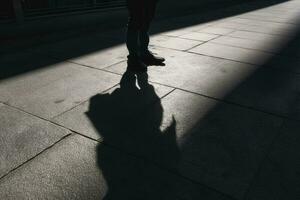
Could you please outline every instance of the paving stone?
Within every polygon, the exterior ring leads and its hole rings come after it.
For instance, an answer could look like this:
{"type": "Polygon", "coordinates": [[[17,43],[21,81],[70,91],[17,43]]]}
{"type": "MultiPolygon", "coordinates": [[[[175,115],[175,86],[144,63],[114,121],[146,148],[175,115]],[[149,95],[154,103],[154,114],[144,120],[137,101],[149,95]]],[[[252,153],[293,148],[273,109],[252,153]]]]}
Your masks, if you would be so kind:
{"type": "Polygon", "coordinates": [[[163,35],[175,37],[188,33],[190,33],[188,31],[184,30],[177,30],[173,31],[168,31],[161,34],[163,35]]]}
{"type": "Polygon", "coordinates": [[[66,130],[51,123],[25,113],[0,103],[0,164],[0,177],[5,175],[12,170],[44,150],[55,143],[65,136],[69,134],[69,131],[66,130]]]}
{"type": "Polygon", "coordinates": [[[106,67],[125,60],[127,59],[128,52],[126,47],[124,46],[126,45],[120,45],[116,46],[97,51],[81,56],[71,59],[72,62],[80,64],[97,68],[102,69],[106,67]]]}
{"type": "Polygon", "coordinates": [[[224,35],[228,34],[236,30],[227,28],[222,28],[211,26],[213,27],[208,27],[200,30],[197,32],[209,33],[211,34],[224,35]]]}
{"type": "Polygon", "coordinates": [[[193,47],[202,43],[203,42],[198,41],[194,41],[180,38],[174,37],[162,36],[158,35],[153,37],[152,37],[150,41],[150,45],[155,46],[163,47],[168,48],[179,50],[187,50],[193,47]]]}
{"type": "Polygon", "coordinates": [[[73,135],[60,142],[43,154],[28,163],[21,168],[2,179],[0,183],[0,198],[9,200],[14,199],[98,199],[108,198],[117,199],[183,199],[188,199],[203,198],[211,200],[216,199],[227,200],[224,196],[211,190],[196,185],[188,181],[164,171],[152,164],[147,162],[125,154],[123,152],[113,149],[77,135],[73,135]]]}
{"type": "Polygon", "coordinates": [[[87,114],[95,131],[100,135],[105,143],[116,147],[122,151],[142,157],[165,167],[171,170],[178,169],[181,175],[198,182],[203,183],[217,190],[240,199],[243,195],[251,181],[274,136],[274,131],[278,130],[283,120],[269,115],[237,107],[224,104],[219,104],[217,101],[186,92],[177,90],[154,104],[149,105],[147,110],[139,115],[129,116],[121,109],[110,109],[106,112],[104,107],[112,107],[105,104],[116,105],[111,97],[107,99],[108,103],[104,104],[99,97],[92,99],[90,102],[89,110],[87,114]]]}
{"type": "Polygon", "coordinates": [[[231,23],[237,23],[247,25],[253,26],[257,26],[262,28],[265,27],[274,28],[278,28],[280,27],[286,29],[295,29],[296,27],[296,25],[290,24],[285,24],[270,22],[261,21],[249,19],[240,18],[236,17],[237,18],[232,18],[232,19],[228,21],[231,23]]]}
{"type": "Polygon", "coordinates": [[[105,181],[101,172],[97,167],[96,158],[96,147],[95,143],[79,136],[73,136],[62,141],[36,158],[9,175],[0,181],[0,198],[3,199],[102,199],[107,189],[105,181]]]}
{"type": "Polygon", "coordinates": [[[288,20],[290,19],[294,16],[290,14],[289,13],[285,15],[280,15],[271,13],[261,12],[254,12],[250,13],[247,13],[239,16],[244,17],[260,17],[264,20],[267,19],[267,20],[271,19],[288,20]]]}
{"type": "MultiPolygon", "coordinates": [[[[148,105],[156,101],[161,97],[162,97],[173,90],[173,88],[163,86],[155,84],[148,84],[146,74],[142,75],[138,75],[137,80],[134,74],[128,72],[123,75],[121,87],[119,86],[112,89],[105,94],[99,94],[93,97],[87,102],[55,118],[54,121],[70,129],[93,138],[96,139],[102,140],[101,135],[92,122],[89,115],[93,115],[95,119],[99,119],[99,124],[104,123],[113,125],[119,122],[115,121],[121,117],[129,119],[133,116],[145,110],[148,105]],[[136,87],[136,81],[140,82],[140,86],[136,87]],[[95,106],[95,111],[90,109],[95,106]]],[[[131,123],[138,123],[135,119],[131,123]]]]}
{"type": "Polygon", "coordinates": [[[182,28],[182,29],[167,31],[168,32],[163,32],[162,35],[171,36],[175,37],[179,36],[192,32],[193,29],[189,28],[182,28]]]}
{"type": "Polygon", "coordinates": [[[105,72],[80,66],[73,64],[64,62],[58,64],[50,65],[39,70],[32,71],[28,73],[2,81],[0,85],[0,101],[5,102],[10,105],[12,105],[34,114],[48,119],[57,115],[77,105],[91,96],[97,93],[110,88],[117,84],[120,78],[119,76],[105,72]]]}
{"type": "Polygon", "coordinates": [[[218,23],[217,23],[212,27],[219,28],[227,28],[235,30],[244,30],[242,29],[246,26],[248,26],[240,23],[233,22],[228,20],[229,21],[225,21],[218,23]]]}
{"type": "Polygon", "coordinates": [[[192,14],[190,15],[177,17],[175,18],[171,18],[157,21],[151,25],[151,29],[150,32],[161,33],[161,30],[170,30],[167,32],[173,32],[174,30],[174,34],[178,29],[178,31],[183,30],[189,32],[198,30],[209,26],[213,24],[215,22],[211,21],[204,21],[202,16],[198,14],[192,14]],[[183,27],[182,24],[186,24],[183,27]]]}
{"type": "Polygon", "coordinates": [[[294,35],[294,30],[296,29],[288,29],[284,27],[278,26],[279,27],[273,26],[275,27],[270,27],[262,25],[242,25],[238,27],[237,30],[243,31],[247,31],[252,32],[265,34],[277,36],[286,37],[290,37],[294,35]]]}
{"type": "Polygon", "coordinates": [[[271,18],[286,20],[288,21],[298,17],[299,13],[293,12],[287,12],[287,14],[285,15],[281,15],[272,13],[262,12],[258,12],[256,13],[250,13],[246,16],[250,16],[261,17],[264,19],[266,17],[268,19],[273,19],[271,18]]]}
{"type": "Polygon", "coordinates": [[[185,34],[180,36],[180,38],[195,40],[204,41],[208,41],[218,37],[220,36],[215,34],[202,33],[196,32],[191,33],[185,34]]]}
{"type": "Polygon", "coordinates": [[[295,74],[288,71],[277,70],[263,69],[263,68],[258,70],[246,79],[235,89],[225,98],[232,102],[233,102],[251,107],[278,115],[288,117],[295,119],[300,119],[299,113],[299,100],[300,78],[299,74],[295,74]]]}
{"type": "Polygon", "coordinates": [[[295,73],[300,73],[300,67],[299,69],[300,64],[300,60],[297,58],[286,57],[281,55],[273,57],[270,61],[265,64],[266,67],[270,67],[285,71],[289,71],[295,73]]]}
{"type": "MultiPolygon", "coordinates": [[[[171,50],[157,48],[151,50],[166,58],[166,66],[163,67],[159,66],[150,66],[148,72],[149,76],[149,80],[158,83],[198,93],[217,98],[222,98],[228,94],[233,89],[256,70],[256,66],[236,62],[232,61],[204,56],[171,50]]],[[[105,69],[116,73],[123,74],[126,69],[123,63],[105,69]]]]}
{"type": "MultiPolygon", "coordinates": [[[[144,77],[138,82],[131,76],[119,87],[112,88],[107,94],[101,93],[119,82],[120,76],[78,65],[58,62],[67,60],[82,65],[110,71],[121,75],[125,72],[127,51],[123,43],[124,39],[116,32],[58,42],[19,55],[1,56],[0,66],[6,66],[0,75],[0,102],[17,107],[41,117],[50,119],[87,137],[102,140],[103,144],[75,134],[64,139],[35,158],[29,161],[0,180],[0,199],[184,199],[188,200],[203,199],[211,200],[246,199],[300,199],[299,194],[298,123],[289,121],[282,127],[283,119],[277,115],[299,120],[299,55],[297,38],[291,37],[298,23],[299,3],[294,0],[228,18],[175,30],[181,24],[195,24],[204,18],[199,15],[192,15],[161,23],[165,30],[173,30],[153,37],[151,41],[152,48],[167,59],[166,66],[151,66],[148,71],[150,86],[146,74],[136,76],[144,77]],[[193,39],[200,39],[205,34],[228,34],[235,39],[223,38],[205,44],[177,37],[187,33],[193,39]],[[280,49],[280,57],[259,51],[277,52],[274,44],[284,43],[292,39],[288,49],[280,49]],[[223,99],[231,104],[220,103],[214,98],[223,99]],[[200,52],[182,52],[194,48],[200,52]],[[279,70],[262,68],[256,65],[262,65],[279,70]],[[244,30],[229,33],[227,29],[244,30]]],[[[0,162],[0,177],[19,165],[68,134],[66,130],[0,103],[0,134],[5,133],[0,145],[0,152],[10,151],[0,157],[9,163],[0,162]]],[[[237,11],[250,8],[238,6],[237,11]]],[[[153,28],[160,32],[161,24],[153,28]]]]}
{"type": "Polygon", "coordinates": [[[295,58],[299,60],[300,60],[300,46],[299,48],[300,40],[299,33],[296,33],[296,36],[292,38],[290,38],[290,40],[286,45],[280,52],[281,55],[286,56],[292,59],[295,58]]]}
{"type": "Polygon", "coordinates": [[[25,51],[19,53],[7,54],[1,55],[0,60],[1,69],[0,80],[5,79],[12,77],[17,76],[21,74],[28,73],[32,71],[39,70],[45,68],[50,65],[58,62],[57,60],[49,58],[46,56],[35,54],[29,51],[25,51]]]}
{"type": "Polygon", "coordinates": [[[233,23],[230,21],[231,22],[226,22],[219,24],[218,24],[214,27],[221,27],[219,28],[226,27],[231,27],[231,28],[236,30],[252,32],[259,33],[267,34],[272,35],[276,35],[288,37],[294,33],[295,27],[291,28],[292,27],[287,28],[287,27],[272,26],[258,25],[247,25],[235,23],[233,23]]]}
{"type": "Polygon", "coordinates": [[[299,122],[295,122],[287,121],[284,126],[280,133],[279,137],[277,137],[270,151],[265,160],[262,164],[262,166],[252,185],[246,198],[244,198],[249,200],[278,199],[300,199],[300,191],[299,189],[300,185],[299,176],[300,172],[299,168],[300,164],[299,144],[300,140],[299,133],[300,129],[299,122]]]}
{"type": "Polygon", "coordinates": [[[112,39],[104,37],[100,34],[99,36],[83,37],[72,39],[66,40],[41,47],[33,49],[35,53],[36,52],[51,56],[63,60],[69,60],[75,63],[101,69],[111,65],[125,60],[127,55],[127,50],[125,46],[119,44],[124,42],[124,40],[112,39]]]}
{"type": "Polygon", "coordinates": [[[259,20],[260,20],[268,22],[268,21],[272,22],[283,23],[287,23],[292,24],[297,22],[291,22],[291,20],[289,19],[278,18],[278,17],[265,16],[262,18],[261,16],[249,15],[241,15],[238,17],[248,19],[259,20]]]}
{"type": "Polygon", "coordinates": [[[280,51],[283,46],[285,45],[285,42],[280,41],[266,40],[264,42],[257,40],[246,39],[240,38],[230,37],[226,36],[222,36],[211,41],[211,42],[221,44],[226,45],[243,48],[246,49],[250,49],[263,51],[271,53],[275,53],[280,51]]]}
{"type": "Polygon", "coordinates": [[[212,43],[206,43],[202,45],[201,45],[189,50],[189,52],[197,53],[200,54],[210,56],[227,59],[256,65],[261,65],[265,63],[272,55],[272,54],[264,52],[236,47],[218,44],[212,43]]]}
{"type": "MultiPolygon", "coordinates": [[[[295,29],[295,27],[275,26],[274,25],[270,26],[263,24],[245,24],[234,21],[224,21],[226,22],[216,24],[214,27],[217,28],[229,28],[238,31],[245,31],[249,32],[265,34],[277,36],[282,36],[287,37],[291,35],[295,29]]],[[[255,39],[259,39],[261,38],[257,38],[255,39]]]]}
{"type": "MultiPolygon", "coordinates": [[[[210,99],[186,92],[177,90],[162,99],[163,116],[160,125],[161,132],[165,135],[169,135],[169,141],[172,141],[175,134],[180,152],[180,158],[179,171],[182,175],[205,184],[238,199],[242,199],[258,168],[276,134],[275,133],[281,125],[283,120],[269,115],[230,105],[220,103],[210,99]]],[[[158,114],[152,113],[159,111],[150,107],[149,112],[145,112],[143,115],[147,122],[151,124],[151,119],[158,114]]],[[[172,153],[172,142],[166,145],[172,153]]]]}
{"type": "Polygon", "coordinates": [[[247,31],[236,31],[227,35],[231,37],[243,38],[247,39],[263,41],[267,40],[280,41],[286,41],[289,39],[282,36],[271,35],[267,34],[251,32],[247,31]]]}

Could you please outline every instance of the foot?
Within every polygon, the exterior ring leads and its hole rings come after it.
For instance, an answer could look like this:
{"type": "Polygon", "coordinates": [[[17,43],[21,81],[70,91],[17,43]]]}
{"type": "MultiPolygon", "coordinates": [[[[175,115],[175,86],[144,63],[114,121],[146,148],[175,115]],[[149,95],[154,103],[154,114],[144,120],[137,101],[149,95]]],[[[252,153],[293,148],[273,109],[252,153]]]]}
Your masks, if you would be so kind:
{"type": "Polygon", "coordinates": [[[145,55],[141,56],[141,58],[142,62],[146,64],[147,65],[162,65],[165,60],[165,59],[161,57],[155,56],[152,52],[148,51],[145,55]]]}
{"type": "Polygon", "coordinates": [[[142,62],[140,58],[135,56],[128,56],[127,65],[128,65],[128,69],[135,72],[146,72],[147,70],[147,66],[146,64],[142,62]]]}

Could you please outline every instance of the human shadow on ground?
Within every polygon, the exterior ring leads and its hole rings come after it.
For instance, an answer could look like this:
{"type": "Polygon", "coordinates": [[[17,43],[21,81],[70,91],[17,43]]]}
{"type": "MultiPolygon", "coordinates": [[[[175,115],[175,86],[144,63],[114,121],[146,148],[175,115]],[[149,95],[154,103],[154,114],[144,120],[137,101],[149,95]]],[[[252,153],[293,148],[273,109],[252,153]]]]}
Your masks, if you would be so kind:
{"type": "Polygon", "coordinates": [[[103,141],[97,148],[97,156],[98,164],[107,183],[108,191],[104,199],[108,200],[113,199],[170,199],[170,195],[173,195],[170,179],[158,173],[149,166],[150,161],[155,163],[158,167],[163,166],[169,170],[176,170],[179,159],[179,153],[176,141],[176,122],[174,118],[171,125],[162,132],[160,126],[162,122],[163,112],[163,108],[153,86],[148,83],[148,77],[147,73],[142,73],[136,74],[127,70],[123,75],[120,83],[120,87],[109,93],[103,94],[99,94],[91,98],[89,110],[87,114],[103,141]],[[146,106],[151,112],[144,116],[143,111],[146,106]]]}
{"type": "MultiPolygon", "coordinates": [[[[298,193],[299,181],[299,159],[290,156],[288,152],[300,152],[297,145],[299,129],[299,95],[300,91],[299,64],[299,30],[295,30],[295,36],[274,55],[261,66],[229,91],[221,101],[177,90],[169,95],[161,102],[153,87],[148,83],[146,74],[133,74],[127,71],[122,78],[121,87],[110,94],[97,95],[90,100],[89,118],[105,142],[98,146],[98,164],[103,173],[109,188],[106,199],[117,199],[123,196],[133,199],[151,199],[156,192],[156,199],[166,199],[176,191],[173,180],[147,169],[148,163],[155,163],[162,168],[170,170],[194,181],[201,188],[204,184],[211,188],[212,193],[221,193],[237,199],[269,199],[284,198],[295,199],[298,193]],[[162,119],[162,115],[167,112],[169,118],[174,118],[178,121],[177,130],[175,120],[167,119],[172,122],[163,134],[159,129],[162,119]],[[184,136],[177,140],[181,145],[176,144],[176,134],[184,136]],[[172,103],[170,98],[181,107],[168,105],[172,103]],[[124,151],[133,159],[124,158],[124,151]],[[113,148],[114,152],[107,149],[105,144],[113,148]],[[139,109],[146,105],[150,108],[143,110],[139,109]],[[136,80],[140,88],[136,87],[136,80]]],[[[199,199],[203,198],[201,190],[191,195],[186,193],[190,198],[183,199],[199,199]]],[[[216,80],[220,88],[226,83],[221,83],[216,80]]],[[[217,197],[203,199],[222,199],[217,197]]]]}

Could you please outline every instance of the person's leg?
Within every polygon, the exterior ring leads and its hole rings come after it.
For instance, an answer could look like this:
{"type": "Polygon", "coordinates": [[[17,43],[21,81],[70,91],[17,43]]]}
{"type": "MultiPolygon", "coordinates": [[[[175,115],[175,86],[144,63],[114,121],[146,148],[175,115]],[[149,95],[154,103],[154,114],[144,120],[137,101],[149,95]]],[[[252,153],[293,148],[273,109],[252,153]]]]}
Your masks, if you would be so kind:
{"type": "Polygon", "coordinates": [[[141,0],[127,0],[127,4],[129,15],[127,27],[126,42],[127,47],[129,52],[128,59],[128,67],[133,70],[136,71],[145,71],[147,67],[140,59],[139,38],[139,34],[142,24],[141,17],[143,13],[143,9],[142,11],[143,6],[141,2],[141,0]]]}
{"type": "Polygon", "coordinates": [[[139,56],[139,48],[138,41],[139,35],[140,19],[139,14],[140,16],[140,10],[139,8],[140,6],[137,0],[127,0],[127,6],[129,14],[127,27],[126,36],[126,45],[128,49],[129,53],[129,56],[133,56],[135,57],[139,56]]]}
{"type": "Polygon", "coordinates": [[[148,48],[150,39],[149,36],[149,30],[152,19],[153,20],[155,13],[156,5],[156,1],[154,0],[150,0],[149,2],[148,0],[145,6],[145,10],[143,14],[143,18],[142,19],[143,21],[141,29],[139,33],[139,39],[140,49],[141,55],[144,55],[148,53],[149,52],[148,48]]]}
{"type": "Polygon", "coordinates": [[[138,39],[138,35],[139,35],[138,31],[134,29],[130,29],[129,26],[128,26],[126,34],[126,45],[129,52],[129,56],[133,56],[138,57],[139,55],[138,39]]]}
{"type": "Polygon", "coordinates": [[[149,30],[151,22],[153,19],[155,14],[156,6],[156,0],[151,0],[147,2],[145,13],[144,11],[143,25],[140,32],[139,33],[140,51],[141,55],[141,60],[147,65],[162,65],[162,64],[165,60],[164,58],[155,56],[149,50],[149,43],[150,39],[149,34],[149,30]]]}

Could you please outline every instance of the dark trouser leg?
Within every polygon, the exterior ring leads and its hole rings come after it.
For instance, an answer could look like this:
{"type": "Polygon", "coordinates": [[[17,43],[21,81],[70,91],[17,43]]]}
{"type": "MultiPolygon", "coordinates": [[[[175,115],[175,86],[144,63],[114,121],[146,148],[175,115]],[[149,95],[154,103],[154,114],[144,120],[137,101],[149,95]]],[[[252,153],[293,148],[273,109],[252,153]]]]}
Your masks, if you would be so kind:
{"type": "Polygon", "coordinates": [[[139,34],[140,50],[140,54],[142,55],[147,54],[149,50],[148,49],[150,38],[149,40],[149,35],[148,30],[142,30],[142,32],[141,30],[139,34]]]}
{"type": "Polygon", "coordinates": [[[131,56],[135,56],[135,57],[139,56],[139,50],[138,39],[139,35],[138,30],[133,29],[128,26],[127,28],[126,39],[126,45],[129,52],[130,57],[131,56]]]}
{"type": "Polygon", "coordinates": [[[139,37],[140,49],[141,55],[146,54],[147,54],[149,50],[148,49],[150,39],[149,38],[149,32],[150,24],[154,16],[155,12],[156,4],[155,2],[150,2],[152,3],[147,3],[146,8],[144,14],[143,25],[139,33],[139,37]]]}
{"type": "Polygon", "coordinates": [[[143,7],[145,6],[141,2],[141,0],[127,0],[127,6],[129,14],[128,22],[127,26],[126,43],[129,52],[129,56],[134,57],[138,57],[139,55],[139,32],[141,28],[142,24],[143,7]]]}

